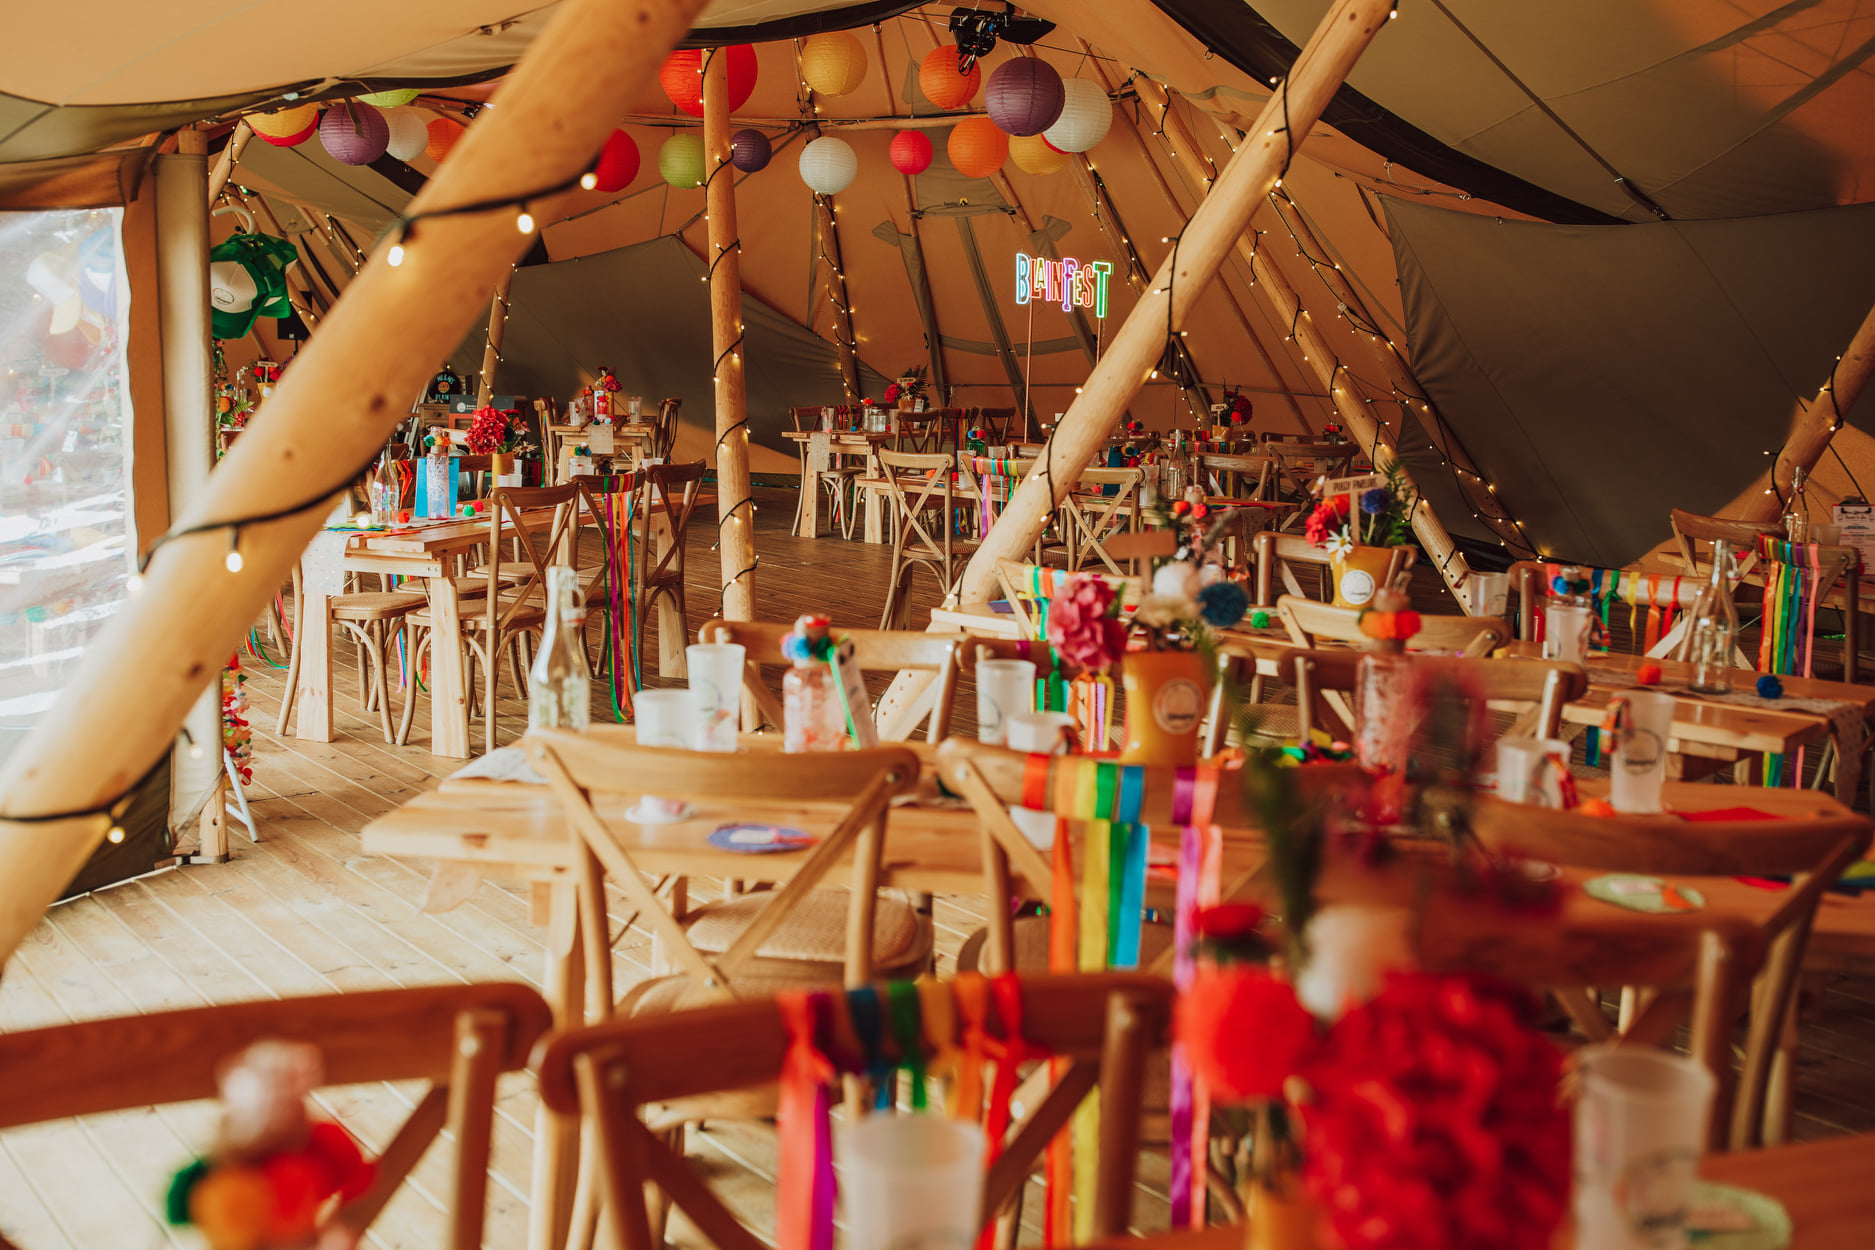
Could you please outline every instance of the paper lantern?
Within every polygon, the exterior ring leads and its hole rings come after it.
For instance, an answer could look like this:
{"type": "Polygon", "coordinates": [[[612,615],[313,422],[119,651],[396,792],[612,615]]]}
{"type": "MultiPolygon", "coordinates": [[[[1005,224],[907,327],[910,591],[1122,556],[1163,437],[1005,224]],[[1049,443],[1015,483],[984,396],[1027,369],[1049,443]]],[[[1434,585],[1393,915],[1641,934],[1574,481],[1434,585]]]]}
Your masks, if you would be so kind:
{"type": "Polygon", "coordinates": [[[736,168],[746,173],[758,172],[767,166],[772,156],[772,146],[768,137],[760,131],[753,129],[741,129],[731,135],[731,161],[736,168]]]}
{"type": "Polygon", "coordinates": [[[465,133],[466,127],[452,118],[439,118],[430,122],[427,127],[428,139],[425,154],[433,161],[442,162],[465,133]]]}
{"type": "Polygon", "coordinates": [[[1064,102],[1059,118],[1044,131],[1044,137],[1054,147],[1066,152],[1087,152],[1102,142],[1109,131],[1113,114],[1112,104],[1104,90],[1094,81],[1079,78],[1064,81],[1064,102]]]}
{"type": "MultiPolygon", "coordinates": [[[[674,52],[666,59],[659,71],[659,81],[666,95],[677,108],[693,116],[702,117],[703,51],[692,49],[674,52]]],[[[727,55],[728,107],[733,111],[745,105],[755,86],[759,67],[753,45],[742,44],[719,50],[719,55],[727,55]]]]}
{"type": "Polygon", "coordinates": [[[374,107],[385,110],[402,107],[411,104],[420,94],[420,90],[415,88],[389,90],[361,95],[356,99],[374,107]]]}
{"type": "Polygon", "coordinates": [[[639,171],[641,164],[640,150],[630,134],[619,128],[608,137],[592,170],[595,180],[595,190],[610,193],[621,191],[631,183],[639,171]]]}
{"type": "Polygon", "coordinates": [[[318,128],[320,111],[316,105],[307,104],[274,112],[249,115],[246,120],[255,134],[266,142],[274,146],[291,147],[305,141],[318,128]]]}
{"type": "Polygon", "coordinates": [[[981,82],[981,68],[973,62],[968,75],[958,72],[959,49],[953,44],[933,49],[922,61],[918,78],[920,90],[933,105],[941,109],[961,108],[973,99],[981,82]]]}
{"type": "Polygon", "coordinates": [[[800,55],[800,69],[802,78],[811,90],[827,96],[845,95],[858,88],[865,78],[867,67],[867,57],[863,46],[857,38],[844,30],[812,36],[802,47],[800,55]]]}
{"type": "Polygon", "coordinates": [[[1037,57],[1018,57],[1001,65],[991,74],[985,93],[986,112],[996,125],[1011,135],[1024,136],[1041,134],[1059,118],[1064,102],[1064,87],[1060,75],[1051,65],[1037,57]]]}
{"type": "Polygon", "coordinates": [[[1009,136],[987,117],[973,116],[960,121],[952,130],[947,145],[947,152],[951,163],[957,171],[967,177],[988,178],[999,170],[1008,154],[1009,136]]]}
{"type": "Polygon", "coordinates": [[[322,145],[333,158],[347,165],[365,165],[385,154],[390,137],[389,125],[383,113],[372,106],[351,101],[342,101],[326,111],[320,122],[319,133],[322,145]]]}
{"type": "Polygon", "coordinates": [[[929,138],[923,131],[907,130],[896,134],[889,146],[889,157],[895,169],[905,175],[917,175],[928,168],[933,158],[933,147],[929,138]]]}
{"type": "Polygon", "coordinates": [[[425,152],[429,142],[429,133],[425,115],[414,110],[401,108],[385,114],[389,129],[388,154],[401,161],[410,161],[425,152]]]}
{"type": "Polygon", "coordinates": [[[701,186],[705,175],[704,147],[700,136],[693,133],[679,133],[666,140],[659,150],[658,165],[659,171],[664,180],[673,187],[690,188],[701,186]]]}
{"type": "Polygon", "coordinates": [[[798,164],[803,181],[818,194],[833,195],[845,190],[854,180],[858,171],[857,155],[849,144],[838,138],[825,137],[811,141],[803,149],[798,164]]]}
{"type": "Polygon", "coordinates": [[[1066,154],[1053,147],[1040,135],[1011,137],[1008,147],[1009,158],[1023,171],[1036,175],[1046,175],[1058,172],[1067,162],[1068,158],[1066,154]]]}

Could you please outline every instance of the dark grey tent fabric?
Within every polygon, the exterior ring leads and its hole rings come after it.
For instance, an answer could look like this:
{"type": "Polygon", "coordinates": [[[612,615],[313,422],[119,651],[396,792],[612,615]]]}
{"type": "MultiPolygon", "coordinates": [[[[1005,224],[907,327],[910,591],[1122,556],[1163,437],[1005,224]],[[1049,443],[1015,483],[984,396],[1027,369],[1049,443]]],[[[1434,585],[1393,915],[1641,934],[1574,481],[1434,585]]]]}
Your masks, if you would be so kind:
{"type": "MultiPolygon", "coordinates": [[[[1875,299],[1875,205],[1737,220],[1604,226],[1564,226],[1506,221],[1387,199],[1386,211],[1405,302],[1412,367],[1465,447],[1543,552],[1612,568],[1629,562],[1666,537],[1672,507],[1711,514],[1746,489],[1783,441],[1794,399],[1817,391],[1875,299]]],[[[1467,510],[1447,499],[1449,472],[1422,457],[1416,470],[1440,516],[1459,531],[1483,536],[1467,510]]],[[[1875,429],[1875,394],[1865,393],[1848,418],[1860,429],[1875,429]]]]}
{"type": "MultiPolygon", "coordinates": [[[[562,262],[521,267],[515,274],[495,382],[499,394],[566,396],[578,390],[599,367],[610,367],[650,401],[680,397],[683,424],[709,432],[714,426],[711,325],[704,263],[677,239],[665,235],[637,245],[562,262]]],[[[745,292],[743,300],[747,402],[752,441],[793,456],[797,448],[779,435],[792,428],[788,407],[845,403],[837,349],[745,292]]],[[[478,328],[452,358],[470,377],[479,368],[487,333],[478,328]]],[[[862,364],[861,375],[866,394],[878,398],[889,380],[862,364]]]]}

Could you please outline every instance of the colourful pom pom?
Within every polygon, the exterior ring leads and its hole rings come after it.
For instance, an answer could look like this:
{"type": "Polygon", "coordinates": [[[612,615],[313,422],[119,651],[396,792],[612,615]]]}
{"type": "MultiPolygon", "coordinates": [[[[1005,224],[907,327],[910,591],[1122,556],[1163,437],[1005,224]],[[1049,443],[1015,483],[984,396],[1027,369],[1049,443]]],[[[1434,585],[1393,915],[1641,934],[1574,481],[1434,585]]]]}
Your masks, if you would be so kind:
{"type": "Polygon", "coordinates": [[[190,1196],[196,1186],[208,1173],[210,1166],[206,1159],[198,1159],[175,1173],[167,1190],[165,1200],[165,1216],[170,1225],[181,1226],[190,1223],[190,1196]]]}
{"type": "Polygon", "coordinates": [[[1271,618],[1268,611],[1259,609],[1250,616],[1251,627],[1258,630],[1270,628],[1271,618]]]}
{"type": "Polygon", "coordinates": [[[1767,699],[1776,699],[1782,697],[1784,693],[1784,689],[1780,680],[1774,675],[1767,674],[1759,677],[1756,683],[1756,690],[1759,697],[1767,699]]]}
{"type": "Polygon", "coordinates": [[[1569,582],[1561,576],[1558,576],[1553,578],[1550,584],[1551,590],[1556,594],[1565,594],[1569,593],[1569,582]]]}
{"type": "Polygon", "coordinates": [[[253,1250],[261,1243],[272,1215],[273,1191],[266,1178],[255,1169],[238,1165],[225,1165],[211,1169],[193,1188],[188,1203],[191,1222],[200,1229],[214,1250],[253,1250]]]}
{"type": "Polygon", "coordinates": [[[324,1162],[300,1153],[282,1153],[269,1158],[260,1169],[272,1191],[272,1214],[267,1226],[266,1238],[269,1243],[293,1244],[308,1238],[313,1232],[320,1205],[331,1190],[326,1187],[328,1168],[324,1162]]]}
{"type": "Polygon", "coordinates": [[[320,1197],[342,1190],[364,1165],[362,1153],[354,1139],[339,1125],[330,1121],[316,1120],[310,1124],[306,1151],[324,1166],[328,1181],[320,1197]]]}
{"type": "Polygon", "coordinates": [[[1589,798],[1583,800],[1576,809],[1582,815],[1594,817],[1613,817],[1616,813],[1615,808],[1608,800],[1599,798],[1589,798]]]}
{"type": "Polygon", "coordinates": [[[1649,661],[1640,665],[1637,672],[1637,680],[1640,685],[1645,686],[1659,685],[1662,680],[1664,671],[1659,663],[1649,661]]]}

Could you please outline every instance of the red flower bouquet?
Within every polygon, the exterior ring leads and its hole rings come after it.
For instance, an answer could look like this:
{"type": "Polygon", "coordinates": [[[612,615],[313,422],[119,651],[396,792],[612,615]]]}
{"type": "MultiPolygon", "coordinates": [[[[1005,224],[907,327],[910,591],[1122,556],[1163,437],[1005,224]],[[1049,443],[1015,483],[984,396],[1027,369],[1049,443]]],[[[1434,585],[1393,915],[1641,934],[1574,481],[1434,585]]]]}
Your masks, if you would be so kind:
{"type": "Polygon", "coordinates": [[[471,424],[465,438],[465,445],[471,453],[479,455],[512,453],[520,450],[526,427],[518,411],[481,407],[474,412],[471,424]]]}
{"type": "Polygon", "coordinates": [[[1312,544],[1319,546],[1325,545],[1331,535],[1338,531],[1350,512],[1349,498],[1345,495],[1336,495],[1319,503],[1310,513],[1305,522],[1305,538],[1312,544]]]}
{"type": "Polygon", "coordinates": [[[1306,1131],[1305,1179],[1341,1243],[1350,1250],[1539,1250],[1550,1245],[1570,1192],[1571,1134],[1568,1111],[1557,1104],[1562,1057],[1532,1026],[1531,1004],[1519,991],[1476,979],[1413,973],[1392,975],[1378,996],[1343,1015],[1304,1074],[1314,1095],[1302,1109],[1306,1131]]]}
{"type": "Polygon", "coordinates": [[[1113,665],[1125,651],[1127,628],[1117,615],[1117,604],[1113,588],[1098,578],[1077,575],[1069,579],[1050,605],[1047,624],[1048,642],[1070,663],[1090,671],[1103,671],[1113,665]]]}
{"type": "Polygon", "coordinates": [[[1316,1020],[1297,999],[1293,986],[1264,968],[1240,966],[1200,971],[1179,1000],[1176,1024],[1177,1036],[1194,1071],[1220,1100],[1235,1102],[1280,1098],[1287,1079],[1301,1072],[1317,1047],[1316,1020]]]}

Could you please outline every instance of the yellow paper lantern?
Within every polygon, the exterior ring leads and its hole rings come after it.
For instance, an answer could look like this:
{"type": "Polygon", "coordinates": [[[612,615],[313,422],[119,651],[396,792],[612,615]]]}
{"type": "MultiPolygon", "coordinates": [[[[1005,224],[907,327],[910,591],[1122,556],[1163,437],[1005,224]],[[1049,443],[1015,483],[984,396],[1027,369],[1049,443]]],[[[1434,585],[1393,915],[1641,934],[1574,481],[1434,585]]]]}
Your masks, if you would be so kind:
{"type": "Polygon", "coordinates": [[[947,144],[947,152],[952,165],[959,173],[972,178],[988,178],[1000,169],[1009,152],[1009,136],[1001,130],[986,116],[972,116],[961,121],[953,128],[947,144]]]}
{"type": "Polygon", "coordinates": [[[865,78],[868,62],[864,47],[850,32],[838,31],[813,36],[802,46],[800,63],[802,78],[814,92],[828,96],[841,96],[856,90],[865,78]]]}
{"type": "Polygon", "coordinates": [[[1052,147],[1040,134],[1028,136],[1012,137],[1009,142],[1009,158],[1021,169],[1029,174],[1044,175],[1056,173],[1065,165],[1068,159],[1066,154],[1052,147]]]}
{"type": "Polygon", "coordinates": [[[319,119],[318,105],[306,104],[270,113],[249,114],[246,119],[255,134],[277,146],[290,146],[310,136],[319,119]]]}

